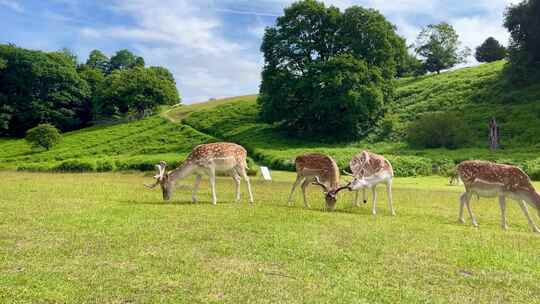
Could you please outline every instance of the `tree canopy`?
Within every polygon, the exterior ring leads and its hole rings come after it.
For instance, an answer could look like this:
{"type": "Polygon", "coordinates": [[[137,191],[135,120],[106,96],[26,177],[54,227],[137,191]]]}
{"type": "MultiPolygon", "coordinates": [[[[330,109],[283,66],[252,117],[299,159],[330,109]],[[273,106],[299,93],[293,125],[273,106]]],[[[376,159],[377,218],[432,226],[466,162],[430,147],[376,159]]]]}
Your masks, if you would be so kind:
{"type": "Polygon", "coordinates": [[[48,123],[64,131],[73,130],[89,125],[95,118],[134,113],[139,117],[155,109],[157,105],[176,103],[180,101],[173,76],[166,68],[160,67],[145,68],[143,59],[126,50],[117,52],[112,65],[104,54],[98,50],[93,50],[85,64],[78,64],[76,55],[67,49],[54,52],[47,52],[28,50],[11,45],[0,44],[0,136],[23,136],[27,130],[41,123],[48,123]],[[121,84],[112,88],[107,87],[120,76],[121,84]],[[111,65],[115,67],[109,75],[111,65]],[[103,104],[114,105],[104,108],[103,104]]]}
{"type": "Polygon", "coordinates": [[[340,137],[356,137],[366,133],[373,126],[373,122],[382,114],[384,105],[392,96],[392,79],[396,76],[398,63],[404,60],[406,53],[405,40],[397,35],[394,26],[390,23],[377,11],[356,6],[351,7],[342,12],[334,6],[326,7],[324,3],[312,0],[297,1],[284,10],[284,15],[277,18],[275,26],[266,29],[261,48],[265,59],[259,100],[263,120],[283,124],[293,135],[305,134],[340,137]]]}
{"type": "Polygon", "coordinates": [[[502,45],[493,37],[488,37],[482,44],[476,48],[475,55],[476,60],[480,62],[491,62],[504,59],[506,56],[507,52],[506,48],[502,45]]]}
{"type": "Polygon", "coordinates": [[[460,63],[465,62],[470,52],[469,48],[459,49],[460,45],[459,36],[450,24],[444,22],[437,24],[431,24],[422,29],[417,38],[415,51],[423,60],[424,66],[427,71],[440,73],[440,71],[451,68],[460,63]]]}
{"type": "Polygon", "coordinates": [[[509,30],[511,38],[508,50],[509,54],[509,69],[511,80],[517,84],[527,84],[536,81],[540,78],[540,0],[526,0],[516,5],[510,6],[505,13],[504,26],[509,30]]]}

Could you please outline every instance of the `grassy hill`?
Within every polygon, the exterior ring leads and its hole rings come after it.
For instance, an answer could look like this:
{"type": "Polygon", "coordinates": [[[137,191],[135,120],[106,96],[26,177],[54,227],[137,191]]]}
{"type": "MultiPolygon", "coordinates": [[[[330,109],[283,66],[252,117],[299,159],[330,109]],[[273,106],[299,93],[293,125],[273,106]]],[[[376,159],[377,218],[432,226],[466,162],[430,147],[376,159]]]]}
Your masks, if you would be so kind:
{"type": "Polygon", "coordinates": [[[292,170],[295,156],[308,151],[327,153],[335,157],[340,166],[346,168],[350,158],[361,149],[369,149],[386,155],[394,164],[398,176],[430,175],[434,168],[444,173],[453,168],[455,163],[461,160],[473,158],[487,159],[518,164],[535,177],[540,177],[540,88],[540,84],[519,90],[509,88],[501,78],[504,62],[497,62],[435,75],[397,80],[396,99],[389,109],[388,115],[394,119],[393,133],[381,141],[372,136],[368,140],[344,143],[327,143],[315,140],[292,137],[273,125],[262,123],[258,120],[258,108],[255,95],[216,100],[194,105],[173,107],[155,116],[143,120],[107,126],[99,126],[64,134],[64,142],[49,151],[34,151],[22,140],[0,139],[0,168],[39,170],[67,170],[106,171],[118,169],[149,169],[161,159],[177,164],[197,144],[222,140],[237,142],[245,146],[256,161],[276,169],[292,170]],[[470,148],[455,150],[438,149],[430,150],[412,150],[399,141],[408,123],[423,113],[433,111],[457,111],[463,114],[463,123],[471,129],[475,144],[470,148]],[[503,149],[495,153],[489,152],[486,148],[487,121],[492,116],[496,116],[501,128],[503,149]]]}

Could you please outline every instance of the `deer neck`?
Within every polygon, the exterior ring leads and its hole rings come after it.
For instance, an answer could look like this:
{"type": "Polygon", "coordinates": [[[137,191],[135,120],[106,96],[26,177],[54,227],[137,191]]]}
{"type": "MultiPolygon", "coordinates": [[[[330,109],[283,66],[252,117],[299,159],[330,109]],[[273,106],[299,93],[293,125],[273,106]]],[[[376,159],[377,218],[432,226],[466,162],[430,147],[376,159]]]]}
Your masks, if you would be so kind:
{"type": "Polygon", "coordinates": [[[175,169],[170,171],[168,175],[169,175],[169,180],[172,181],[176,181],[174,180],[185,178],[185,177],[190,175],[195,170],[197,166],[192,162],[190,160],[186,160],[185,162],[181,164],[178,168],[175,169]]]}

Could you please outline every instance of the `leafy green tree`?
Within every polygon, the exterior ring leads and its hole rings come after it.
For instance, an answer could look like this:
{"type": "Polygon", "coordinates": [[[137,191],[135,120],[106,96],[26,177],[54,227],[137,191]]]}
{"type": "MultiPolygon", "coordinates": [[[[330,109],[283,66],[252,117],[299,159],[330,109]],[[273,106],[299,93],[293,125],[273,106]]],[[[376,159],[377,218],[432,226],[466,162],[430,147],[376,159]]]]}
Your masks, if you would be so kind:
{"type": "Polygon", "coordinates": [[[101,114],[98,110],[98,97],[105,81],[105,76],[101,69],[93,68],[87,64],[83,64],[78,67],[77,71],[80,77],[85,80],[88,85],[90,92],[84,104],[84,111],[81,116],[84,121],[90,121],[94,119],[101,114]]]}
{"type": "Polygon", "coordinates": [[[480,62],[491,62],[504,59],[506,56],[507,52],[506,48],[502,45],[493,37],[488,37],[482,44],[476,48],[475,55],[476,60],[480,62]]]}
{"type": "Polygon", "coordinates": [[[86,65],[90,67],[91,68],[96,69],[100,71],[104,74],[109,70],[109,58],[99,50],[94,50],[90,52],[89,57],[86,62],[86,65]]]}
{"type": "Polygon", "coordinates": [[[54,126],[50,124],[40,124],[33,128],[29,129],[26,133],[25,140],[34,147],[40,147],[44,148],[48,150],[61,141],[62,137],[58,129],[54,126]]]}
{"type": "Polygon", "coordinates": [[[163,68],[150,68],[137,67],[129,69],[115,71],[105,79],[101,89],[100,104],[101,111],[110,114],[126,114],[130,112],[136,113],[139,118],[144,117],[148,112],[152,112],[160,105],[173,105],[180,101],[179,95],[172,75],[168,78],[169,72],[163,68]]]}
{"type": "Polygon", "coordinates": [[[525,0],[520,3],[509,7],[505,13],[504,26],[509,30],[511,38],[509,48],[509,68],[508,70],[510,78],[514,83],[522,85],[536,82],[540,77],[540,0],[525,0]]]}
{"type": "Polygon", "coordinates": [[[407,53],[399,62],[397,66],[397,77],[401,78],[402,77],[419,76],[423,75],[427,72],[424,67],[423,62],[414,55],[409,53],[407,53]]]}
{"type": "Polygon", "coordinates": [[[63,48],[58,52],[61,53],[66,56],[65,57],[70,59],[71,63],[75,66],[79,65],[78,64],[78,58],[76,54],[71,50],[68,48],[63,48]]]}
{"type": "Polygon", "coordinates": [[[293,134],[330,135],[337,137],[356,137],[367,133],[377,118],[382,114],[384,103],[392,98],[392,80],[396,75],[397,64],[406,52],[404,40],[396,34],[394,26],[390,23],[377,11],[356,6],[351,7],[343,12],[334,6],[327,7],[321,2],[310,0],[296,2],[284,10],[284,16],[278,17],[275,26],[266,29],[261,48],[265,59],[259,98],[262,119],[271,123],[277,122],[283,125],[293,134]]]}
{"type": "Polygon", "coordinates": [[[43,122],[49,122],[64,130],[70,130],[78,128],[87,123],[83,118],[89,89],[87,84],[78,74],[72,58],[61,52],[47,53],[22,49],[12,45],[0,45],[0,57],[6,64],[0,75],[0,110],[3,127],[7,124],[8,128],[0,131],[3,135],[14,136],[22,136],[31,127],[43,122]]]}
{"type": "Polygon", "coordinates": [[[458,35],[450,24],[444,22],[439,24],[431,24],[422,29],[417,38],[416,45],[416,52],[423,60],[426,71],[440,73],[440,71],[451,68],[460,63],[465,62],[471,51],[467,48],[459,50],[460,44],[458,35]]]}
{"type": "Polygon", "coordinates": [[[109,73],[115,70],[119,70],[128,69],[136,67],[144,67],[144,59],[140,57],[136,56],[127,49],[124,49],[117,52],[110,58],[109,67],[109,73]]]}

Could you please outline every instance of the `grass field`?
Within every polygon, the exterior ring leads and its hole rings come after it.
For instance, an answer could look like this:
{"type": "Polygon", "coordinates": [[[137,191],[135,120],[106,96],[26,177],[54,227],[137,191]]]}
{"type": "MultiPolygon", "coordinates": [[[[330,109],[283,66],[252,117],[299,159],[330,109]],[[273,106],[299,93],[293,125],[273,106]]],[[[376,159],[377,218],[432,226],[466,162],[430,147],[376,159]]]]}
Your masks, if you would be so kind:
{"type": "Polygon", "coordinates": [[[218,178],[218,206],[211,206],[207,180],[203,181],[199,204],[190,204],[191,179],[180,182],[171,202],[164,203],[158,190],[146,190],[141,184],[152,180],[149,175],[116,173],[70,174],[28,173],[1,171],[0,181],[0,303],[337,303],[540,303],[540,237],[532,233],[516,204],[509,204],[509,231],[500,230],[498,204],[492,200],[473,201],[473,208],[479,220],[480,229],[457,223],[458,197],[461,187],[446,186],[447,180],[440,177],[396,178],[394,196],[397,217],[389,216],[383,186],[380,190],[377,218],[371,215],[369,206],[351,207],[351,193],[341,193],[337,213],[322,212],[322,196],[317,188],[310,188],[309,198],[313,207],[309,210],[302,207],[300,192],[295,195],[296,204],[289,208],[285,202],[293,179],[291,173],[275,172],[276,181],[269,183],[253,178],[256,205],[250,207],[244,193],[240,204],[233,203],[233,183],[231,179],[218,178]]]}

